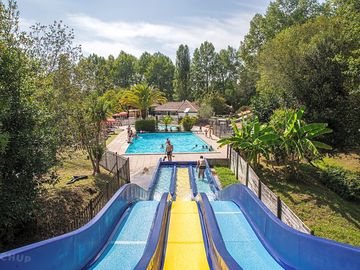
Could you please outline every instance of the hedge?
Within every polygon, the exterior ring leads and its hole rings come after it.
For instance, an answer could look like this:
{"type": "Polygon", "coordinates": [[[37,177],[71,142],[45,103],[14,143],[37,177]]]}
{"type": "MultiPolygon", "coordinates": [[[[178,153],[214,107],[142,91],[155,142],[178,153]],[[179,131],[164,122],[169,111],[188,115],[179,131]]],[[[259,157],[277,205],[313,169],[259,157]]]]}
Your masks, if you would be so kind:
{"type": "Polygon", "coordinates": [[[150,120],[137,120],[135,123],[135,128],[137,132],[143,131],[150,132],[155,132],[156,122],[156,121],[152,119],[150,120]]]}

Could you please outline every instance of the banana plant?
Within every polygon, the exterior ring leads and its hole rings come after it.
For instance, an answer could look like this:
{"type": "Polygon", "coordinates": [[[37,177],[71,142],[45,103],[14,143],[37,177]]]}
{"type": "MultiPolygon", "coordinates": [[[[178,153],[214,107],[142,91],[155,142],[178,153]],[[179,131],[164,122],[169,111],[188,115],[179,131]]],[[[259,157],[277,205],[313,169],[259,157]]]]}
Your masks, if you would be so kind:
{"type": "Polygon", "coordinates": [[[305,111],[303,107],[297,111],[289,113],[285,123],[285,128],[283,133],[279,135],[279,143],[280,147],[285,151],[289,164],[294,172],[296,165],[302,160],[306,157],[311,159],[319,156],[319,149],[331,150],[332,147],[315,139],[318,137],[325,134],[331,133],[332,131],[326,123],[314,123],[308,124],[302,119],[305,111]]]}
{"type": "Polygon", "coordinates": [[[219,140],[220,147],[226,145],[230,145],[248,160],[253,166],[258,166],[260,159],[261,155],[268,159],[271,150],[271,146],[278,141],[278,135],[274,133],[274,130],[266,124],[261,124],[256,116],[253,120],[245,121],[241,122],[241,128],[237,127],[234,121],[232,121],[232,126],[235,134],[231,137],[224,138],[219,140]]]}

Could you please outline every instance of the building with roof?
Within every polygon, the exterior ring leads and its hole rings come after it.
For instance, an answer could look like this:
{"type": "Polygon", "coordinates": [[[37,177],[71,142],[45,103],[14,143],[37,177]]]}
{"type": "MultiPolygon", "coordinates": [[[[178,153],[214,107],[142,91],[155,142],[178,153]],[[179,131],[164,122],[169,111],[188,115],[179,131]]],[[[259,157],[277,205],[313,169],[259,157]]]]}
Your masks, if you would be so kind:
{"type": "Polygon", "coordinates": [[[168,102],[164,104],[156,106],[154,110],[156,116],[162,117],[163,116],[168,115],[172,116],[183,117],[186,115],[192,116],[196,116],[198,115],[199,107],[195,102],[191,102],[187,100],[183,101],[177,102],[168,102]]]}

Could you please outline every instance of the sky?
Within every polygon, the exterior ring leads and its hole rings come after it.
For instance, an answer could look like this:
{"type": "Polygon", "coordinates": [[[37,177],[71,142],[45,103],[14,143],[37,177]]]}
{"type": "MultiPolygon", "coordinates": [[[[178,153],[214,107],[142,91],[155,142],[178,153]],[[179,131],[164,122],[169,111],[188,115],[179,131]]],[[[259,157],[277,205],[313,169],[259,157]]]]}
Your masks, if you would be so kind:
{"type": "Polygon", "coordinates": [[[145,51],[152,53],[160,51],[175,60],[176,50],[180,44],[187,44],[192,51],[206,40],[213,43],[217,51],[228,46],[238,48],[243,37],[248,32],[251,19],[257,13],[264,13],[270,0],[138,0],[28,0],[18,0],[21,20],[21,28],[26,31],[29,26],[37,22],[46,25],[50,24],[55,20],[62,20],[65,24],[74,29],[75,35],[75,43],[81,45],[84,55],[94,53],[106,57],[111,54],[117,56],[121,50],[139,57],[145,51]]]}

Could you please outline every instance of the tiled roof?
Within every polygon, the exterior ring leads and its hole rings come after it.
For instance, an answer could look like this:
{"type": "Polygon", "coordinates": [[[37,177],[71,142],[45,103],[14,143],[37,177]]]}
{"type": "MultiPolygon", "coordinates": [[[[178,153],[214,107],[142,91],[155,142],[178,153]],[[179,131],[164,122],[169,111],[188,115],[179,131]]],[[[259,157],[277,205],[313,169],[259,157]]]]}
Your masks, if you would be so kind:
{"type": "Polygon", "coordinates": [[[183,112],[188,108],[190,109],[189,112],[193,112],[197,113],[199,108],[198,108],[197,104],[191,102],[187,100],[179,102],[168,102],[162,105],[157,106],[155,109],[156,112],[166,112],[170,111],[177,112],[183,112]]]}

